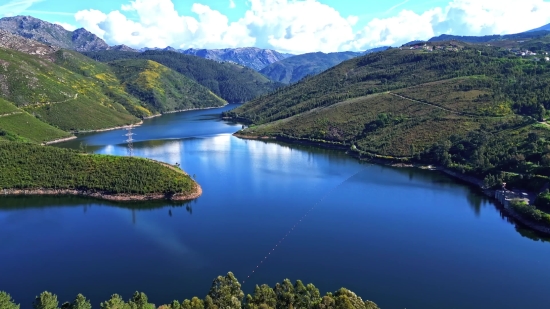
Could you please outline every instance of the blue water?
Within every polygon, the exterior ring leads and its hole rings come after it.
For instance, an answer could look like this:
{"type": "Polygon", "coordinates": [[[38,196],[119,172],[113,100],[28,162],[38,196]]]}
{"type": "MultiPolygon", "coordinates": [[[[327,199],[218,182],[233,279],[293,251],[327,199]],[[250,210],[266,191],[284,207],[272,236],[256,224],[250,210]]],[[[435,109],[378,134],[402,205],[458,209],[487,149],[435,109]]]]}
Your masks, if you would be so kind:
{"type": "MultiPolygon", "coordinates": [[[[230,135],[242,126],[218,120],[219,113],[234,106],[219,109],[172,114],[148,120],[135,130],[134,155],[179,164],[202,185],[204,192],[200,198],[189,203],[151,202],[123,204],[73,197],[0,197],[0,290],[6,290],[25,308],[30,308],[35,295],[47,290],[57,294],[61,302],[73,299],[79,292],[91,299],[95,307],[116,292],[128,299],[135,290],[144,291],[156,305],[195,296],[204,297],[215,277],[231,271],[244,283],[244,292],[251,293],[255,284],[274,284],[286,278],[314,283],[323,293],[345,287],[385,308],[547,308],[550,301],[547,285],[550,275],[550,243],[515,225],[503,216],[497,207],[474,189],[436,172],[394,168],[362,163],[339,152],[302,146],[239,139],[230,135]]],[[[60,147],[81,147],[96,153],[127,155],[124,132],[119,130],[85,135],[60,147]]]]}

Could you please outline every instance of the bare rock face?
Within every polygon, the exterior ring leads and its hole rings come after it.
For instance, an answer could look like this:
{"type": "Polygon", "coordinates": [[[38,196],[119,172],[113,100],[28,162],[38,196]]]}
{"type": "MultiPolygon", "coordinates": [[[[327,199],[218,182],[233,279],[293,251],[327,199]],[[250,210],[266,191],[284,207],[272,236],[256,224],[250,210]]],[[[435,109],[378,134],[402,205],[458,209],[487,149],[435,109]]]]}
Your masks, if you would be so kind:
{"type": "Polygon", "coordinates": [[[14,17],[5,17],[0,19],[0,29],[4,30],[10,33],[17,35],[43,43],[47,45],[84,52],[85,51],[92,51],[107,50],[109,47],[106,42],[90,32],[82,28],[71,32],[59,25],[46,22],[30,16],[16,16],[14,17]]]}
{"type": "Polygon", "coordinates": [[[182,53],[190,55],[194,55],[202,58],[209,59],[221,62],[230,62],[251,68],[257,71],[259,71],[272,63],[285,59],[291,56],[290,54],[283,54],[273,50],[263,49],[252,47],[247,47],[243,48],[212,49],[196,49],[178,50],[182,53]]]}
{"type": "Polygon", "coordinates": [[[51,60],[50,55],[54,53],[60,49],[54,46],[49,45],[39,42],[28,39],[8,32],[0,29],[0,47],[3,48],[15,50],[21,52],[32,55],[36,55],[41,58],[51,60]]]}

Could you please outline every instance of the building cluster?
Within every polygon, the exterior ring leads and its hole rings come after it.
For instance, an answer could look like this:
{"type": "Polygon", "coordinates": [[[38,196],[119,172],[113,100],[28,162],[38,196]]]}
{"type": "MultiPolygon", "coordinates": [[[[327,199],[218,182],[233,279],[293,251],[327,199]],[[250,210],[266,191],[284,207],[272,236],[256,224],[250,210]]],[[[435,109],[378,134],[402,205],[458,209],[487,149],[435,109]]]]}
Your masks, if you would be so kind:
{"type": "Polygon", "coordinates": [[[418,50],[435,51],[437,50],[442,51],[455,51],[455,52],[460,50],[459,46],[452,43],[445,45],[436,45],[428,44],[424,43],[426,44],[417,44],[408,46],[404,46],[399,49],[403,49],[418,50]]]}

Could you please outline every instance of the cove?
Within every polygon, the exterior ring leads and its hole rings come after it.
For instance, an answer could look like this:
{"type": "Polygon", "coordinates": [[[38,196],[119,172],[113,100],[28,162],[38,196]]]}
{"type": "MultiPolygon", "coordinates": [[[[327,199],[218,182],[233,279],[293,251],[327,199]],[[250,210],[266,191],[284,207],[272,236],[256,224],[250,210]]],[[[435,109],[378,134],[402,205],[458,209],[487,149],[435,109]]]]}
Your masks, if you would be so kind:
{"type": "MultiPolygon", "coordinates": [[[[72,300],[78,292],[91,299],[95,308],[115,292],[127,299],[135,290],[144,291],[156,305],[195,296],[204,297],[215,277],[231,271],[242,281],[272,252],[242,287],[245,293],[252,293],[255,284],[280,282],[285,278],[314,283],[323,293],[345,287],[385,308],[545,308],[550,302],[546,287],[550,274],[550,242],[520,227],[502,215],[497,206],[473,188],[437,172],[391,167],[362,163],[341,152],[298,145],[240,139],[232,136],[241,126],[219,120],[219,114],[236,106],[232,105],[220,109],[184,112],[146,120],[142,126],[135,128],[134,155],[178,164],[198,181],[204,192],[199,199],[187,203],[151,202],[125,204],[75,197],[0,197],[0,290],[7,290],[23,308],[30,308],[34,296],[45,290],[56,293],[61,301],[72,300]],[[315,204],[313,209],[273,252],[274,247],[315,204]]],[[[126,155],[125,130],[82,135],[57,147],[84,147],[96,153],[126,155]]]]}

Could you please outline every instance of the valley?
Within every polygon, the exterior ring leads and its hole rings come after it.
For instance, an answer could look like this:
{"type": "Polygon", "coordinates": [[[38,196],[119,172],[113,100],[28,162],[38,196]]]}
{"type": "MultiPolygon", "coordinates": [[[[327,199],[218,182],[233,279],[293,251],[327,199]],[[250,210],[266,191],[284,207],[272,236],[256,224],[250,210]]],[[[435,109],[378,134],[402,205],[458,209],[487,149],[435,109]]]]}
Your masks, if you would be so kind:
{"type": "MultiPolygon", "coordinates": [[[[519,33],[507,32],[478,36],[457,32],[426,31],[395,42],[389,33],[373,44],[369,33],[380,19],[347,37],[343,33],[357,22],[358,16],[314,30],[305,24],[272,29],[271,18],[257,18],[261,1],[252,3],[244,18],[230,22],[199,2],[190,9],[200,18],[164,14],[174,6],[167,0],[163,8],[151,2],[133,1],[108,14],[93,10],[80,11],[74,19],[90,26],[89,30],[27,16],[0,17],[0,261],[0,274],[11,282],[0,282],[0,297],[0,308],[101,309],[251,309],[506,308],[541,308],[550,301],[544,287],[549,274],[543,257],[550,253],[550,32],[546,26],[519,33]],[[348,41],[299,39],[309,31],[322,33],[332,26],[348,41]],[[219,42],[212,42],[204,25],[218,19],[219,42]],[[150,28],[173,23],[180,29],[153,33],[150,28]],[[268,38],[251,37],[268,30],[274,33],[268,38]],[[161,14],[145,22],[144,7],[151,15],[161,14]],[[426,33],[437,36],[416,39],[426,33]]],[[[291,5],[315,5],[317,1],[298,1],[291,5]]]]}

